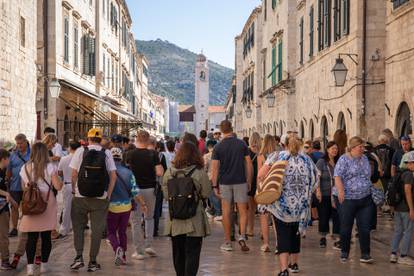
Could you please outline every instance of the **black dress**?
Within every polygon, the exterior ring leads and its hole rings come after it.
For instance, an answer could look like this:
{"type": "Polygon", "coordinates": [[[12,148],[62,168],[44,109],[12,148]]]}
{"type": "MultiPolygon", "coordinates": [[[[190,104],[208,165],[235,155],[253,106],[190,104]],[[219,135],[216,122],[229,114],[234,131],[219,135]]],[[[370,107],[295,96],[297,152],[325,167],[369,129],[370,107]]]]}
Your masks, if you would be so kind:
{"type": "Polygon", "coordinates": [[[249,150],[249,154],[252,161],[253,167],[253,176],[251,188],[249,192],[248,191],[248,195],[254,197],[256,193],[257,185],[258,166],[257,159],[258,154],[253,152],[250,148],[249,150]]]}

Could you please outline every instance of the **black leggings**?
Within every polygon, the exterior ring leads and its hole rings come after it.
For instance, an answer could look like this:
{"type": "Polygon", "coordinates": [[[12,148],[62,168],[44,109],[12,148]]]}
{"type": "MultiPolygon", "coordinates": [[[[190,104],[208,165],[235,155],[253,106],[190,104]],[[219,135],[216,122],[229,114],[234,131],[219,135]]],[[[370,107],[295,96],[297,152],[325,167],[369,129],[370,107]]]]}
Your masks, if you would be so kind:
{"type": "Polygon", "coordinates": [[[26,252],[27,256],[28,264],[33,264],[34,262],[35,255],[36,251],[36,247],[39,236],[39,233],[40,233],[41,239],[41,262],[45,263],[48,262],[49,257],[51,252],[52,245],[51,236],[51,231],[44,231],[44,232],[28,232],[28,240],[26,246],[26,252]]]}

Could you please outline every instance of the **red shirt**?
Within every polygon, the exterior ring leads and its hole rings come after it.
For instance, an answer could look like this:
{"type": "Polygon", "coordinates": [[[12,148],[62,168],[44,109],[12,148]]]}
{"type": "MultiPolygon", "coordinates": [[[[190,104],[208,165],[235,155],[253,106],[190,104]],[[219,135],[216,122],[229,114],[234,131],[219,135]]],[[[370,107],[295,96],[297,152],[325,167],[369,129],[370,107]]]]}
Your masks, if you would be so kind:
{"type": "Polygon", "coordinates": [[[206,145],[206,140],[201,138],[200,138],[198,142],[198,146],[199,150],[202,155],[206,153],[207,152],[206,145]]]}

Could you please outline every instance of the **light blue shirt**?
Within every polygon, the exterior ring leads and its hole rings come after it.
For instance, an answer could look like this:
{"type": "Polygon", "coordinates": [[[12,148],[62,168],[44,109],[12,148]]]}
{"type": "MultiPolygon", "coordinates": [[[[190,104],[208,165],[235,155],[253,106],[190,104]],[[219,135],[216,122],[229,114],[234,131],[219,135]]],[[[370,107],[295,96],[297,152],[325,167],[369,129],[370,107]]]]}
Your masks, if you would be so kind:
{"type": "Polygon", "coordinates": [[[335,167],[334,176],[336,177],[340,177],[343,183],[345,196],[345,199],[356,200],[364,198],[371,194],[371,188],[372,184],[370,179],[371,175],[371,168],[368,159],[365,155],[359,158],[353,158],[344,153],[339,159],[335,167]]]}
{"type": "Polygon", "coordinates": [[[25,155],[23,155],[18,151],[17,150],[12,153],[10,157],[10,162],[8,168],[8,170],[10,170],[12,174],[10,181],[10,191],[22,191],[20,173],[21,169],[25,163],[29,161],[30,157],[30,151],[31,153],[30,147],[28,147],[25,155]],[[22,161],[25,160],[25,162],[22,161]]]}

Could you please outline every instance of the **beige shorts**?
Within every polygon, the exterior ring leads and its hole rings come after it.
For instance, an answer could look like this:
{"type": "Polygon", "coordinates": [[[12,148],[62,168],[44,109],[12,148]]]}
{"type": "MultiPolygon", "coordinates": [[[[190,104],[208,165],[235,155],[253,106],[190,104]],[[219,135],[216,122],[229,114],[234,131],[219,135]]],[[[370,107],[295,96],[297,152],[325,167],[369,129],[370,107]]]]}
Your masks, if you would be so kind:
{"type": "Polygon", "coordinates": [[[222,198],[223,199],[230,203],[234,202],[235,203],[247,203],[248,201],[248,185],[247,183],[243,183],[241,184],[237,184],[227,185],[221,184],[220,187],[220,191],[222,198]]]}

